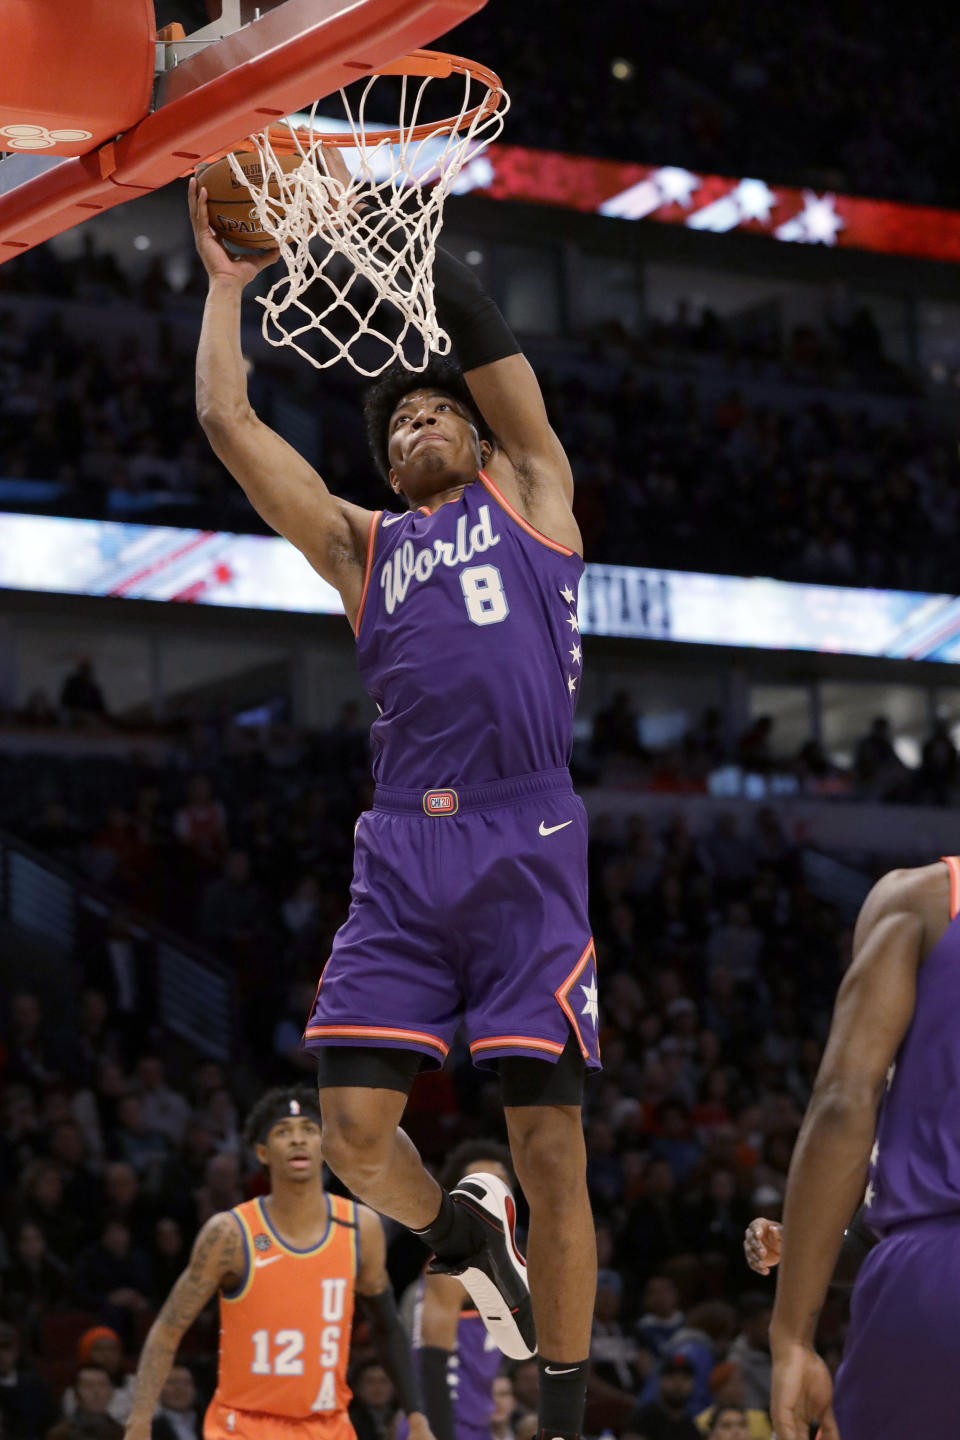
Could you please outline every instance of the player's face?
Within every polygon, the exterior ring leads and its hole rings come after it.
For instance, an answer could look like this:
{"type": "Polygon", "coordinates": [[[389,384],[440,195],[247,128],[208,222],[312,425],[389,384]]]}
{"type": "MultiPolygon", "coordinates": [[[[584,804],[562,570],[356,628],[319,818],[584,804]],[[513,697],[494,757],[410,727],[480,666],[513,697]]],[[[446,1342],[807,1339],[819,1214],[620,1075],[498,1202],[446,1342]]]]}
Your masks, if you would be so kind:
{"type": "Polygon", "coordinates": [[[388,431],[388,454],[391,470],[391,482],[414,506],[457,480],[473,480],[481,463],[481,450],[475,425],[460,402],[441,391],[415,390],[405,397],[391,415],[388,431]]]}
{"type": "Polygon", "coordinates": [[[741,1413],[734,1411],[729,1411],[719,1416],[715,1425],[710,1432],[711,1440],[749,1440],[749,1432],[746,1417],[741,1413]]]}
{"type": "Polygon", "coordinates": [[[283,1117],[270,1128],[264,1145],[257,1148],[263,1151],[262,1162],[269,1168],[272,1184],[282,1181],[297,1183],[316,1180],[322,1173],[321,1127],[312,1117],[302,1115],[283,1117]]]}

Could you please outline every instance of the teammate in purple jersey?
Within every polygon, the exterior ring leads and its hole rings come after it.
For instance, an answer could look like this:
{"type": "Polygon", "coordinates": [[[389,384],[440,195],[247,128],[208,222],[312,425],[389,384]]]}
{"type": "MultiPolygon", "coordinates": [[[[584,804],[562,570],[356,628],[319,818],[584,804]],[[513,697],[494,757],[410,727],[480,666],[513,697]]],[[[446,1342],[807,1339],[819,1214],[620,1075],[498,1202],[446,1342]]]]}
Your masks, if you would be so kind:
{"type": "MultiPolygon", "coordinates": [[[[413,1351],[420,1378],[425,1409],[435,1440],[490,1440],[490,1423],[496,1407],[494,1384],[502,1369],[502,1356],[489,1335],[462,1282],[452,1275],[432,1273],[427,1269],[417,1282],[413,1330],[413,1351]]],[[[479,1139],[465,1141],[450,1154],[439,1177],[445,1188],[452,1189],[463,1176],[477,1170],[497,1176],[510,1187],[514,1181],[508,1151],[494,1141],[479,1139]]],[[[394,1440],[407,1440],[409,1426],[401,1416],[394,1440]]]]}
{"type": "MultiPolygon", "coordinates": [[[[770,1335],[773,1359],[772,1416],[779,1440],[807,1440],[810,1423],[822,1422],[821,1440],[900,1440],[906,1436],[945,1437],[956,1433],[960,1392],[954,1349],[960,1328],[960,1032],[960,859],[951,857],[929,867],[891,872],[873,888],[862,909],[855,929],[853,962],[840,988],[829,1039],[792,1162],[786,1195],[777,1294],[770,1335]],[[816,1323],[841,1246],[845,1226],[863,1196],[862,1218],[878,1241],[861,1263],[851,1301],[851,1321],[834,1395],[828,1370],[813,1348],[816,1323]]],[[[756,1241],[768,1265],[775,1257],[776,1236],[756,1241]]]]}
{"type": "Polygon", "coordinates": [[[567,771],[582,664],[576,597],[583,567],[569,462],[549,423],[537,379],[503,319],[470,269],[439,250],[434,268],[436,313],[455,344],[461,370],[437,363],[415,377],[399,366],[370,391],[364,410],[374,458],[406,513],[372,512],[334,497],[304,459],[257,418],[248,401],[240,337],[242,288],[276,253],[233,258],[207,224],[205,193],[192,181],[191,204],[197,246],[210,280],[197,359],[197,411],[213,447],[265,520],[297,546],[339,593],[356,634],[361,675],[382,712],[373,734],[376,797],[358,825],[350,912],[325,966],[304,1038],[317,1053],[326,1161],[359,1198],[418,1233],[435,1253],[434,1268],[461,1278],[500,1349],[518,1359],[539,1348],[541,1430],[546,1436],[574,1440],[582,1425],[596,1268],[581,1118],[584,1074],[599,1067],[596,965],[586,906],[587,819],[567,771]],[[476,1064],[499,1068],[513,1164],[530,1206],[529,1271],[516,1246],[514,1197],[498,1177],[473,1173],[449,1193],[430,1175],[399,1125],[418,1068],[441,1064],[461,1024],[476,1064]]]}

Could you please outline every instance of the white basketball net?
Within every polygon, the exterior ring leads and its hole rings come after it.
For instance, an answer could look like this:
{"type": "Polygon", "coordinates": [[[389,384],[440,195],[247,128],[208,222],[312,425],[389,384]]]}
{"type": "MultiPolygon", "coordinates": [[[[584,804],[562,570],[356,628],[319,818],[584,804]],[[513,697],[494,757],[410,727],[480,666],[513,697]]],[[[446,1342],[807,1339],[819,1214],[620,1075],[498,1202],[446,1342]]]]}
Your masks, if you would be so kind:
{"type": "MultiPolygon", "coordinates": [[[[413,136],[432,76],[401,76],[399,138],[376,138],[384,129],[366,120],[367,101],[380,75],[365,80],[355,111],[345,89],[339,92],[348,118],[341,149],[351,175],[347,186],[325,172],[322,145],[316,137],[318,103],[312,107],[307,128],[287,126],[301,159],[297,164],[287,141],[275,151],[269,132],[252,137],[262,161],[262,184],[252,183],[232,154],[229,158],[235,176],[250,189],[256,220],[278,245],[286,272],[259,301],[264,306],[263,335],[273,345],[290,347],[320,370],[345,358],[361,375],[377,376],[398,358],[411,372],[424,369],[432,353],[448,354],[452,343],[435,316],[432,271],[445,200],[466,165],[473,165],[481,150],[500,133],[509,101],[504,93],[497,109],[485,111],[482,102],[494,92],[469,74],[450,78],[464,82],[459,111],[425,135],[413,136]],[[316,331],[326,340],[321,357],[303,347],[316,331]],[[384,302],[400,317],[399,333],[382,312],[384,302]]],[[[488,177],[482,172],[472,183],[482,183],[488,177]]]]}

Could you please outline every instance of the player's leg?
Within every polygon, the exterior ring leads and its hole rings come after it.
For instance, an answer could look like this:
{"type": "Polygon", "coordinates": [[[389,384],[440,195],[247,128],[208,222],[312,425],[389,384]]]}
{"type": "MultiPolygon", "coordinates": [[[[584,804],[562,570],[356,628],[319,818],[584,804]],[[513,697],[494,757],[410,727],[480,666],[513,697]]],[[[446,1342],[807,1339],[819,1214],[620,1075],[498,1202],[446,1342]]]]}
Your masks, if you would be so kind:
{"type": "Polygon", "coordinates": [[[318,1052],[318,1082],[323,1125],[323,1154],[329,1167],[363,1203],[413,1229],[425,1229],[435,1217],[441,1204],[441,1188],[426,1170],[415,1147],[400,1126],[410,1088],[424,1058],[417,1052],[390,1048],[330,1047],[318,1052]]]}
{"type": "Polygon", "coordinates": [[[533,1058],[505,1057],[501,1062],[505,1114],[516,1175],[529,1204],[530,1220],[526,1254],[538,1342],[540,1379],[539,1432],[549,1437],[578,1435],[582,1428],[597,1270],[595,1233],[586,1180],[586,1158],[581,1111],[585,1064],[572,1033],[563,1054],[556,1064],[533,1058]]]}
{"type": "Polygon", "coordinates": [[[323,1127],[323,1155],[329,1167],[363,1203],[394,1219],[421,1236],[438,1257],[452,1266],[476,1257],[494,1239],[482,1217],[468,1205],[457,1204],[425,1168],[417,1150],[400,1126],[410,1088],[424,1058],[418,1052],[382,1047],[327,1047],[318,1053],[318,1078],[323,1127]]]}

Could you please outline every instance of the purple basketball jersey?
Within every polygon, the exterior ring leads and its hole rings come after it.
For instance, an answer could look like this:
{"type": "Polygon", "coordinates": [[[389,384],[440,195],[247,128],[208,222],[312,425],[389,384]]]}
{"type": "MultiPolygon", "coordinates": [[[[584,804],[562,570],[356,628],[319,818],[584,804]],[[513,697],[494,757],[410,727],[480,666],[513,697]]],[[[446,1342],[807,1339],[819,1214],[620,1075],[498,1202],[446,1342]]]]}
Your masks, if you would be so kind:
{"type": "Polygon", "coordinates": [[[574,552],[537,532],[509,503],[483,471],[458,501],[401,515],[378,513],[372,522],[365,589],[357,624],[358,661],[363,682],[382,713],[371,730],[374,778],[379,784],[426,790],[439,785],[474,785],[566,767],[570,758],[573,718],[583,668],[576,602],[584,562],[574,552]]]}
{"type": "MultiPolygon", "coordinates": [[[[457,1440],[489,1440],[489,1423],[494,1410],[493,1384],[502,1366],[502,1355],[490,1338],[478,1312],[472,1308],[462,1311],[458,1324],[456,1347],[450,1358],[449,1383],[457,1440]]],[[[419,1368],[419,1352],[423,1346],[421,1325],[424,1294],[424,1279],[418,1281],[414,1314],[413,1349],[419,1368]]],[[[404,1418],[399,1422],[396,1440],[406,1440],[408,1429],[404,1418]]]]}
{"type": "MultiPolygon", "coordinates": [[[[887,1089],[881,1105],[865,1200],[865,1217],[872,1230],[881,1235],[906,1222],[960,1214],[960,1127],[957,1123],[960,1065],[960,926],[955,899],[951,905],[951,922],[918,972],[916,1003],[912,1021],[887,1077],[887,1089]]],[[[957,861],[947,861],[956,881],[957,861]]],[[[951,884],[952,897],[958,887],[951,884]]]]}

